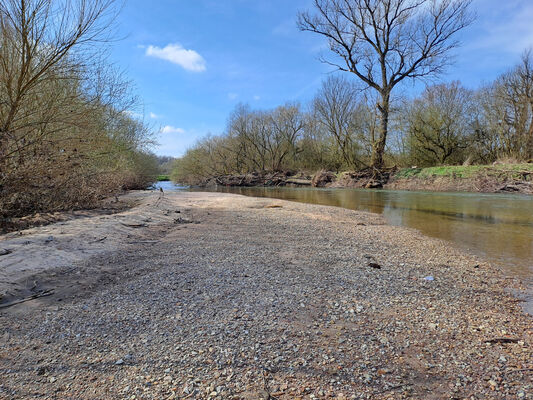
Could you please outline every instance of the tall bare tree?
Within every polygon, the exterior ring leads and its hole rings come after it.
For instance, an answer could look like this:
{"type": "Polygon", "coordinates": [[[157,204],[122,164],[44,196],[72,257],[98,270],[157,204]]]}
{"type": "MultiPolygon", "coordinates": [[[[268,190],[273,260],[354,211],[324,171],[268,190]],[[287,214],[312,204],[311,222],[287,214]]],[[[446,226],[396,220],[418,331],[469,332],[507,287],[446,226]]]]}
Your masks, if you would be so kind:
{"type": "Polygon", "coordinates": [[[346,165],[351,168],[360,168],[363,164],[360,158],[360,154],[361,144],[358,137],[364,129],[362,120],[363,114],[361,99],[357,95],[358,91],[355,85],[342,77],[329,77],[323,84],[321,89],[313,101],[312,111],[315,118],[325,132],[334,139],[346,165]]]}
{"type": "Polygon", "coordinates": [[[471,0],[314,0],[315,13],[305,12],[299,15],[298,23],[301,30],[313,32],[327,38],[331,51],[342,61],[334,62],[323,60],[341,70],[353,73],[369,88],[377,91],[380,99],[377,105],[380,122],[379,132],[372,144],[372,166],[380,170],[384,164],[383,156],[386,148],[392,91],[401,82],[409,78],[414,79],[427,77],[440,73],[450,60],[450,51],[459,45],[456,34],[473,22],[473,16],[469,11],[471,0]]]}

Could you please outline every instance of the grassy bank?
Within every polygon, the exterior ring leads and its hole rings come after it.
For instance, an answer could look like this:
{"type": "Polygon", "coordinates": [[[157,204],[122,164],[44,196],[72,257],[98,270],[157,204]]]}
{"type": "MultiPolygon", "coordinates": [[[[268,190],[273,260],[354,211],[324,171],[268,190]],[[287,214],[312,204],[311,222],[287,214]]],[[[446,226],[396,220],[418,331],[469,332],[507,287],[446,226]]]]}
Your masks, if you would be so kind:
{"type": "Polygon", "coordinates": [[[419,190],[454,191],[486,192],[490,193],[499,192],[508,192],[533,193],[533,164],[517,164],[476,165],[472,166],[446,166],[423,168],[414,168],[402,169],[395,173],[387,185],[388,188],[396,189],[419,190]]]}

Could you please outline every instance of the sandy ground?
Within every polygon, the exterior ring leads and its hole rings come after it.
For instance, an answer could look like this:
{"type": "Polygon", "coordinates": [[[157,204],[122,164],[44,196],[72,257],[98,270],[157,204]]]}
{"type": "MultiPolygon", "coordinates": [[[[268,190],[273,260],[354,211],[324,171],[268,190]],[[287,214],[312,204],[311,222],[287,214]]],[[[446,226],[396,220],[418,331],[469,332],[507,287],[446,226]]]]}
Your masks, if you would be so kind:
{"type": "Polygon", "coordinates": [[[348,399],[482,399],[533,398],[533,320],[507,292],[509,286],[520,290],[520,282],[439,240],[429,239],[412,230],[388,226],[376,215],[343,209],[213,193],[170,193],[159,199],[159,193],[138,192],[127,195],[141,204],[123,213],[68,221],[0,237],[0,274],[0,302],[4,304],[47,291],[54,294],[0,310],[0,399],[165,399],[169,398],[228,399],[348,399]]]}

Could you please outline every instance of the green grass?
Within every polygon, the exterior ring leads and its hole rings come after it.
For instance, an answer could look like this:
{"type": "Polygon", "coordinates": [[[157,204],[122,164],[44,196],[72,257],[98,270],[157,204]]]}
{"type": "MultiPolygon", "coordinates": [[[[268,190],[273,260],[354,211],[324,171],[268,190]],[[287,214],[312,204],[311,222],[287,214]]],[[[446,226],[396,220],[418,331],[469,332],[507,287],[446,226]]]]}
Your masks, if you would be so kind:
{"type": "Polygon", "coordinates": [[[470,178],[482,172],[489,173],[494,173],[512,171],[528,171],[533,172],[533,164],[499,164],[497,165],[484,165],[462,166],[445,166],[422,168],[409,168],[400,170],[396,175],[396,178],[408,178],[415,177],[424,179],[425,178],[443,177],[462,178],[470,178]]]}
{"type": "Polygon", "coordinates": [[[159,175],[157,178],[158,183],[159,182],[164,181],[170,181],[170,177],[167,175],[159,175]]]}

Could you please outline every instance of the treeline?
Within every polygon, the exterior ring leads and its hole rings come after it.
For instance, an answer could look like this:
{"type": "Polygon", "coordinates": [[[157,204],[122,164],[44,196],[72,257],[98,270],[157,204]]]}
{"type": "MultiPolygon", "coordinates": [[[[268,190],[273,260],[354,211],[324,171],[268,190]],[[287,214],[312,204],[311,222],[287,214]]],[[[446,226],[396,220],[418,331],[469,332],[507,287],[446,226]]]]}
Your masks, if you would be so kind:
{"type": "Polygon", "coordinates": [[[111,35],[110,29],[115,16],[114,0],[5,0],[0,3],[0,215],[2,220],[38,211],[49,211],[88,206],[120,189],[145,187],[158,173],[157,160],[147,150],[152,140],[151,130],[133,116],[131,111],[137,104],[128,83],[117,70],[107,63],[101,54],[111,35]]]}
{"type": "MultiPolygon", "coordinates": [[[[372,165],[372,154],[379,132],[379,116],[376,99],[342,76],[333,76],[325,80],[315,97],[308,105],[288,104],[269,110],[254,110],[246,105],[238,105],[229,118],[226,132],[219,136],[209,136],[201,140],[175,163],[173,179],[183,183],[199,184],[215,176],[265,171],[300,170],[312,172],[324,169],[334,171],[366,169],[372,165]]],[[[446,83],[429,86],[415,99],[396,98],[392,101],[389,138],[384,155],[385,167],[425,166],[491,163],[501,159],[527,162],[533,158],[533,54],[526,51],[520,63],[491,83],[477,90],[467,89],[458,82],[446,83]]]]}

